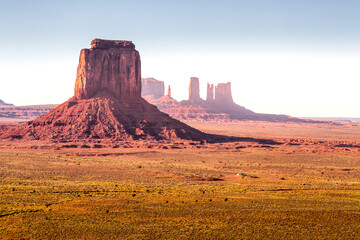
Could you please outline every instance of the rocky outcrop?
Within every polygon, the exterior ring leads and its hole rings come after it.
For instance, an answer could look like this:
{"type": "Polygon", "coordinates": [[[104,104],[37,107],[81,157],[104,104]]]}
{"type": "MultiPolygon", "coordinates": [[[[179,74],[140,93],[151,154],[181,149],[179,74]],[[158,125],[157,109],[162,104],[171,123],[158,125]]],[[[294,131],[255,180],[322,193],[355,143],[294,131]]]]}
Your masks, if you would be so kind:
{"type": "Polygon", "coordinates": [[[89,99],[97,96],[103,93],[110,94],[116,98],[123,100],[129,100],[141,98],[141,70],[140,55],[135,49],[135,45],[130,41],[112,41],[108,40],[94,39],[91,43],[91,49],[82,49],[80,53],[79,63],[77,71],[77,75],[74,95],[76,99],[89,99]]]}
{"type": "Polygon", "coordinates": [[[212,84],[207,83],[207,94],[206,101],[214,101],[214,85],[212,84]]]}
{"type": "Polygon", "coordinates": [[[189,93],[189,100],[194,101],[198,101],[200,100],[200,96],[199,79],[196,77],[192,77],[190,78],[189,93]]]}
{"type": "Polygon", "coordinates": [[[219,84],[215,86],[215,101],[218,103],[226,104],[230,104],[234,102],[233,101],[231,91],[231,83],[229,82],[225,83],[219,83],[219,84]]]}
{"type": "Polygon", "coordinates": [[[155,99],[158,99],[164,96],[164,92],[165,86],[163,81],[160,81],[153,78],[143,78],[141,81],[142,85],[141,96],[150,96],[155,99]]]}

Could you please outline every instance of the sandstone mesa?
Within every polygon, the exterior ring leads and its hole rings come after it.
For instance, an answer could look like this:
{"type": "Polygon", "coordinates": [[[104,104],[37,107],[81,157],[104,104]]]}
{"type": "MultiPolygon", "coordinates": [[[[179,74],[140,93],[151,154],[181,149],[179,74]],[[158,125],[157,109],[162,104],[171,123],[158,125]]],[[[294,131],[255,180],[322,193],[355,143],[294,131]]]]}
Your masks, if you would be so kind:
{"type": "Polygon", "coordinates": [[[142,85],[141,96],[146,97],[157,99],[162,97],[163,95],[164,97],[164,92],[165,86],[163,81],[160,81],[153,78],[144,78],[140,81],[142,81],[142,85]]]}

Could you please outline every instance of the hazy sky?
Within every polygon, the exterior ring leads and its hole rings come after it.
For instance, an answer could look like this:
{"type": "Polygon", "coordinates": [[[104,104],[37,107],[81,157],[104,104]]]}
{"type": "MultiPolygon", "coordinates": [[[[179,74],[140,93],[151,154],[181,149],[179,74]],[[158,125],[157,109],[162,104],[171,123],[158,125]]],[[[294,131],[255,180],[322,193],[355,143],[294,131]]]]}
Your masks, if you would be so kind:
{"type": "Polygon", "coordinates": [[[80,49],[90,47],[90,43],[93,38],[132,40],[141,54],[142,64],[142,77],[153,77],[171,85],[173,96],[179,100],[187,98],[189,79],[193,75],[200,78],[201,97],[205,98],[206,83],[232,82],[233,97],[236,103],[257,112],[283,114],[307,117],[360,117],[360,0],[224,0],[220,1],[200,0],[94,1],[72,1],[0,0],[0,99],[18,105],[60,103],[72,97],[80,49]]]}

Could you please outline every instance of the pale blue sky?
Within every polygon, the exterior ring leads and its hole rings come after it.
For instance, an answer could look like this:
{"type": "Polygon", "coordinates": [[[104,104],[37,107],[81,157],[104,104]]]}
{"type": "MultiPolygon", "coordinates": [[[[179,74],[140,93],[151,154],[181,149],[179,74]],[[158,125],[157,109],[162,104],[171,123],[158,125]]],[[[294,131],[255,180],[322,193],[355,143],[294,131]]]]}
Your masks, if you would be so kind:
{"type": "Polygon", "coordinates": [[[93,38],[133,40],[142,57],[142,76],[158,78],[172,85],[174,97],[180,100],[187,97],[188,83],[190,76],[199,76],[204,97],[206,82],[232,82],[234,99],[239,104],[258,112],[286,114],[297,116],[331,116],[360,117],[359,79],[360,49],[360,0],[261,0],[233,1],[229,0],[217,1],[207,0],[159,1],[35,1],[10,1],[0,0],[0,99],[18,105],[60,103],[72,96],[79,52],[81,48],[88,48],[93,38]]]}

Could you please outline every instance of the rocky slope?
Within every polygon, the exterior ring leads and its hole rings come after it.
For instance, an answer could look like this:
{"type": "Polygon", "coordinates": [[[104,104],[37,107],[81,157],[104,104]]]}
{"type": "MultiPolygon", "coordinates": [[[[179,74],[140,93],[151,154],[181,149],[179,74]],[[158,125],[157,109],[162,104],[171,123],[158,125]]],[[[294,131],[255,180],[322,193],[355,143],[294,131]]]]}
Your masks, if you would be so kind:
{"type": "Polygon", "coordinates": [[[66,140],[81,139],[98,139],[111,138],[117,140],[150,139],[166,139],[177,138],[197,140],[201,140],[207,135],[182,123],[179,121],[171,118],[166,114],[158,111],[156,107],[146,102],[144,99],[140,98],[136,101],[120,101],[107,93],[99,94],[97,96],[89,99],[78,99],[74,97],[42,116],[10,131],[8,135],[13,138],[36,139],[66,140]]]}

